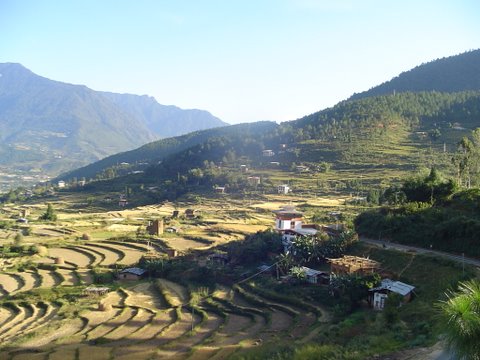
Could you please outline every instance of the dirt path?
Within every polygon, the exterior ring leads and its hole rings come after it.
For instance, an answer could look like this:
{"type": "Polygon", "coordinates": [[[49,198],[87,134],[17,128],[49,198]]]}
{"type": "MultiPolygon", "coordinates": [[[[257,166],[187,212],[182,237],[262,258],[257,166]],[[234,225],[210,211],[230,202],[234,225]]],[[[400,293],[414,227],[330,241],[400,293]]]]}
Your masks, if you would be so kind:
{"type": "Polygon", "coordinates": [[[480,267],[480,260],[475,258],[465,257],[436,250],[432,250],[418,247],[389,242],[385,240],[375,240],[363,237],[359,237],[362,242],[380,247],[386,246],[387,249],[393,249],[406,252],[415,252],[421,254],[433,255],[443,257],[448,259],[459,263],[463,263],[475,266],[480,267]]]}

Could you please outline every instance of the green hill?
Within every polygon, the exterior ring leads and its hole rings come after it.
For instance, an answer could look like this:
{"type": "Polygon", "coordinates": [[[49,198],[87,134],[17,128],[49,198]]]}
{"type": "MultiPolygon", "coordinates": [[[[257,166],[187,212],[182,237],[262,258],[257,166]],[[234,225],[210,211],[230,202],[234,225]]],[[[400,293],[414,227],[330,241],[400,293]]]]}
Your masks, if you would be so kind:
{"type": "Polygon", "coordinates": [[[480,50],[474,50],[457,55],[435,60],[418,66],[408,71],[402,73],[391,80],[381,84],[366,91],[353,95],[350,100],[358,99],[368,97],[404,92],[436,91],[445,92],[454,92],[470,90],[480,90],[480,50]]]}

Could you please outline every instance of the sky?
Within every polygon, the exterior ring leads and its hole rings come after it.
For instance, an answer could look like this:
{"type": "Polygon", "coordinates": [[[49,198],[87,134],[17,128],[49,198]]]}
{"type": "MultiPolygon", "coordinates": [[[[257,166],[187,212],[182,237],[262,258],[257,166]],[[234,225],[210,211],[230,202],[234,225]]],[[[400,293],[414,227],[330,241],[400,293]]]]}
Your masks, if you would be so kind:
{"type": "Polygon", "coordinates": [[[84,85],[96,90],[154,96],[160,104],[205,109],[230,124],[263,120],[283,121],[296,119],[334,105],[355,93],[366,90],[422,63],[480,48],[480,2],[476,0],[139,0],[0,0],[0,62],[18,62],[35,73],[53,80],[84,85]]]}

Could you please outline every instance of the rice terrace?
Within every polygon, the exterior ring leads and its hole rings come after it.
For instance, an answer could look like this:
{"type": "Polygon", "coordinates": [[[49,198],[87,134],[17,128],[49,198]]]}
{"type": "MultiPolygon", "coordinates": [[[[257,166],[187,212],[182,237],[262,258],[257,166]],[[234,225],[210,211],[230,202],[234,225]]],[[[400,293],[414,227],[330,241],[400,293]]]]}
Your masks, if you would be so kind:
{"type": "MultiPolygon", "coordinates": [[[[279,267],[260,272],[258,265],[278,262],[281,251],[280,241],[264,251],[257,247],[249,249],[245,239],[255,240],[255,234],[269,234],[274,225],[273,211],[288,203],[311,214],[355,211],[355,207],[347,206],[344,198],[327,197],[308,200],[299,196],[265,195],[254,201],[213,197],[120,210],[97,212],[77,212],[74,200],[66,194],[53,204],[58,219],[54,222],[35,221],[45,210],[45,205],[37,204],[3,206],[4,222],[26,211],[30,219],[28,232],[15,248],[13,237],[25,224],[3,226],[0,240],[3,247],[2,271],[0,275],[0,319],[1,359],[186,359],[268,358],[277,351],[270,348],[274,344],[283,344],[280,349],[288,353],[288,346],[298,346],[337,337],[342,333],[356,332],[359,316],[373,322],[378,315],[367,309],[355,314],[351,320],[339,308],[326,285],[277,281],[279,267]],[[145,232],[151,219],[163,219],[163,233],[156,237],[145,232]],[[135,273],[135,269],[146,270],[145,275],[135,273]],[[231,258],[230,264],[223,261],[226,254],[231,258]],[[189,209],[194,209],[194,216],[187,216],[189,209]]],[[[446,261],[440,264],[433,258],[395,253],[358,244],[349,252],[381,260],[390,259],[388,269],[421,286],[432,266],[443,267],[450,275],[425,289],[426,302],[462,271],[457,266],[446,261]],[[410,272],[413,260],[422,265],[424,270],[410,272]]],[[[386,337],[368,353],[397,349],[403,342],[390,342],[389,335],[368,334],[367,338],[386,337]]],[[[404,315],[406,323],[415,311],[411,307],[404,315]]],[[[319,267],[328,272],[329,266],[325,263],[319,267]]],[[[425,306],[418,298],[416,306],[425,306]]],[[[357,351],[358,359],[366,353],[357,351]]]]}

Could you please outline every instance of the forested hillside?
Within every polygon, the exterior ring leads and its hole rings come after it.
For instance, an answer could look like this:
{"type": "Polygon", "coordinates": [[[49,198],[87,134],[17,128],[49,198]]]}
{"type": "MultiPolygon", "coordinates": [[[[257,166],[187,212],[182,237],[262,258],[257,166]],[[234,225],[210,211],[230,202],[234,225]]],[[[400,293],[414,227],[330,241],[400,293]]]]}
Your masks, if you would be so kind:
{"type": "Polygon", "coordinates": [[[374,96],[404,92],[436,91],[445,92],[455,92],[469,90],[480,90],[480,50],[473,50],[462,54],[435,60],[418,66],[408,71],[402,73],[393,79],[359,94],[355,94],[350,98],[351,100],[374,96]]]}
{"type": "MultiPolygon", "coordinates": [[[[240,192],[250,188],[247,177],[240,170],[242,164],[255,169],[258,174],[262,173],[262,186],[272,190],[278,181],[273,179],[293,174],[298,178],[309,177],[314,180],[316,174],[332,169],[337,172],[348,171],[354,179],[345,182],[352,183],[365,176],[364,185],[386,187],[392,182],[398,182],[413,171],[434,165],[441,167],[445,172],[453,175],[457,169],[451,159],[457,152],[457,143],[474,128],[480,126],[480,92],[464,92],[451,94],[431,92],[427,93],[404,93],[343,102],[336,106],[295,121],[280,124],[266,123],[247,124],[202,131],[175,138],[161,140],[144,146],[136,150],[116,155],[69,174],[62,179],[94,178],[104,180],[101,184],[102,188],[146,185],[159,187],[154,196],[150,193],[150,202],[166,198],[173,199],[187,192],[202,191],[211,191],[214,186],[227,186],[230,192],[240,192]],[[265,156],[263,150],[271,150],[270,156],[265,156]]],[[[304,189],[316,186],[310,180],[310,185],[302,185],[304,189]]]]}

